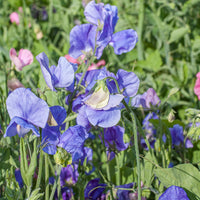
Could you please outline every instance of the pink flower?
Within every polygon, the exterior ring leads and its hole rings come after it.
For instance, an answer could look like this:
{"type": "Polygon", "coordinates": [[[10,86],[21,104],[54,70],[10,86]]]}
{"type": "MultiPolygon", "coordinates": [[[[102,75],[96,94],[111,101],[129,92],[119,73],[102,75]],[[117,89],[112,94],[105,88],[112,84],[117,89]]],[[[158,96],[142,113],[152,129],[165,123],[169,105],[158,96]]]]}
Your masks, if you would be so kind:
{"type": "Polygon", "coordinates": [[[88,67],[88,71],[92,70],[97,69],[101,66],[104,66],[106,64],[105,61],[106,60],[100,60],[97,64],[93,63],[92,64],[92,65],[88,67]]]}
{"type": "Polygon", "coordinates": [[[16,70],[21,71],[24,66],[30,65],[33,61],[33,56],[31,52],[29,50],[25,49],[20,49],[18,57],[16,51],[13,47],[10,51],[10,58],[11,60],[14,64],[16,68],[16,70]]]}
{"type": "Polygon", "coordinates": [[[199,100],[200,100],[200,73],[199,71],[196,75],[197,79],[194,87],[194,93],[197,95],[199,100]]]}
{"type": "Polygon", "coordinates": [[[20,21],[18,13],[14,12],[10,14],[10,17],[11,23],[17,23],[15,24],[19,25],[20,21]]]}
{"type": "MultiPolygon", "coordinates": [[[[65,57],[69,62],[74,63],[80,65],[80,63],[81,65],[80,60],[84,60],[85,56],[83,55],[82,55],[78,58],[76,59],[67,54],[66,56],[65,54],[65,57]]],[[[101,60],[96,64],[97,63],[92,63],[91,66],[88,67],[88,71],[92,70],[97,69],[101,66],[104,66],[106,64],[105,61],[106,60],[101,60]]]]}

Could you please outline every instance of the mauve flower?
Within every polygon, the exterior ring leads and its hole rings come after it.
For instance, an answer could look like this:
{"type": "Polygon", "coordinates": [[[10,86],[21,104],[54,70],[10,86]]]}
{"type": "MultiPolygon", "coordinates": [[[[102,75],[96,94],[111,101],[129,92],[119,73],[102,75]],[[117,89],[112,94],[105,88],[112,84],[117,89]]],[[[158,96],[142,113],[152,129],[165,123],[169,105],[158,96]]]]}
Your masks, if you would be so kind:
{"type": "Polygon", "coordinates": [[[145,109],[150,109],[152,105],[153,106],[157,106],[160,105],[160,100],[155,91],[153,88],[149,88],[146,92],[141,95],[137,95],[131,100],[131,104],[133,107],[137,107],[141,106],[145,109]]]}
{"type": "Polygon", "coordinates": [[[78,172],[78,165],[76,164],[72,164],[74,165],[67,165],[67,167],[63,167],[61,170],[60,177],[60,183],[61,187],[65,185],[67,182],[68,186],[70,184],[74,185],[78,180],[79,173],[78,172]]]}
{"type": "Polygon", "coordinates": [[[10,17],[11,23],[16,23],[18,26],[20,22],[19,16],[17,12],[14,12],[10,14],[10,17]]]}
{"type": "Polygon", "coordinates": [[[176,186],[170,186],[159,198],[159,200],[171,200],[169,199],[178,200],[189,200],[189,199],[186,192],[185,192],[183,188],[176,186]]]}
{"type": "Polygon", "coordinates": [[[18,80],[19,79],[13,78],[12,79],[7,81],[8,88],[13,91],[14,90],[18,88],[23,87],[24,89],[24,85],[18,80]]]}
{"type": "Polygon", "coordinates": [[[194,89],[194,93],[197,95],[199,100],[200,100],[200,73],[199,71],[196,75],[197,79],[195,83],[194,89]]]}
{"type": "Polygon", "coordinates": [[[21,137],[22,137],[32,129],[33,133],[37,136],[41,136],[40,135],[38,131],[35,127],[35,126],[43,128],[45,127],[49,114],[49,108],[46,102],[38,97],[28,89],[22,88],[17,88],[17,89],[10,93],[6,101],[7,109],[8,112],[11,119],[10,123],[7,128],[6,132],[3,137],[7,137],[13,136],[17,134],[21,137]]]}
{"type": "Polygon", "coordinates": [[[14,64],[16,68],[16,70],[21,71],[23,68],[24,67],[28,65],[32,64],[33,60],[33,56],[31,52],[29,50],[25,49],[20,49],[18,56],[17,55],[16,50],[13,48],[11,48],[10,53],[10,58],[11,60],[14,64]]]}

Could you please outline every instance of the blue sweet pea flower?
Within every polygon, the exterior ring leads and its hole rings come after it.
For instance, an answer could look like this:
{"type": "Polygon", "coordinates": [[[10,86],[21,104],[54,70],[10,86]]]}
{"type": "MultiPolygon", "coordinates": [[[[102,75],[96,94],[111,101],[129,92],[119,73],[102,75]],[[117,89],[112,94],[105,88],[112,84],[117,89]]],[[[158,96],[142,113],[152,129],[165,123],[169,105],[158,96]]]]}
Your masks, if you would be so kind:
{"type": "Polygon", "coordinates": [[[171,134],[172,140],[172,145],[175,146],[179,146],[179,145],[184,143],[183,127],[177,124],[172,127],[174,128],[169,128],[171,134]]]}
{"type": "Polygon", "coordinates": [[[131,29],[125,30],[115,33],[114,32],[116,24],[118,20],[118,10],[116,6],[112,6],[109,4],[104,5],[103,3],[96,4],[95,1],[92,1],[87,4],[84,11],[87,21],[92,24],[85,24],[77,26],[73,28],[70,34],[70,46],[69,53],[72,57],[77,58],[85,52],[94,52],[95,46],[97,47],[95,56],[99,59],[102,54],[104,49],[107,45],[111,45],[113,47],[116,54],[120,54],[128,52],[132,50],[135,46],[138,40],[137,32],[131,29]]]}
{"type": "Polygon", "coordinates": [[[175,186],[170,186],[159,198],[159,200],[167,200],[171,199],[176,200],[189,200],[189,199],[185,191],[181,187],[175,186]]]}
{"type": "Polygon", "coordinates": [[[83,52],[87,53],[92,52],[94,51],[95,45],[95,38],[97,27],[90,24],[81,24],[83,25],[78,25],[73,28],[70,33],[70,46],[69,53],[73,58],[77,58],[83,54],[83,52]]]}
{"type": "Polygon", "coordinates": [[[4,137],[11,136],[18,134],[21,138],[31,130],[33,131],[33,132],[36,136],[40,136],[39,132],[38,131],[35,127],[35,126],[43,128],[45,127],[49,114],[49,108],[46,102],[38,97],[28,89],[23,88],[19,88],[11,92],[6,101],[7,108],[11,121],[4,135],[4,137]]]}
{"type": "Polygon", "coordinates": [[[44,145],[43,151],[51,155],[53,155],[55,154],[57,150],[57,146],[60,140],[61,133],[60,132],[60,127],[65,119],[67,115],[65,108],[64,108],[60,106],[52,106],[54,107],[50,107],[50,112],[53,117],[54,121],[55,119],[56,125],[54,126],[51,125],[51,126],[47,123],[45,127],[42,131],[42,145],[44,145]]]}
{"type": "MultiPolygon", "coordinates": [[[[117,192],[117,196],[118,198],[116,199],[121,200],[130,200],[129,196],[129,192],[130,193],[132,192],[128,190],[118,189],[117,192]]],[[[122,185],[115,187],[118,188],[126,188],[124,189],[131,188],[129,189],[133,188],[134,183],[133,185],[133,183],[129,183],[129,184],[122,185]]]]}
{"type": "Polygon", "coordinates": [[[99,196],[100,198],[107,185],[105,184],[101,184],[99,183],[100,179],[99,178],[95,178],[95,179],[90,180],[87,185],[84,191],[84,196],[86,200],[95,200],[99,198],[99,196]]]}
{"type": "Polygon", "coordinates": [[[127,149],[127,148],[129,144],[127,143],[125,144],[123,139],[124,131],[125,131],[123,127],[118,126],[114,126],[106,129],[104,129],[104,136],[105,146],[108,148],[115,149],[115,147],[118,151],[122,151],[126,149],[127,149]]]}
{"type": "MultiPolygon", "coordinates": [[[[104,128],[108,128],[116,125],[119,121],[121,117],[121,110],[122,106],[121,101],[126,97],[130,97],[136,94],[139,86],[139,80],[137,76],[132,72],[127,72],[124,70],[118,70],[116,77],[114,74],[107,71],[105,67],[104,69],[88,71],[83,79],[82,84],[85,88],[85,93],[77,96],[77,97],[73,102],[73,106],[72,108],[74,112],[78,112],[77,120],[77,124],[84,126],[89,131],[90,125],[103,127],[104,128]],[[117,87],[114,80],[105,80],[106,77],[110,77],[114,78],[118,82],[120,91],[123,94],[118,94],[117,87]]],[[[80,74],[77,77],[78,81],[80,78],[80,74]]]]}
{"type": "Polygon", "coordinates": [[[23,179],[22,178],[20,169],[16,168],[18,169],[15,169],[15,178],[18,183],[19,187],[22,188],[23,186],[23,179]]]}
{"type": "Polygon", "coordinates": [[[76,69],[76,67],[67,61],[67,59],[61,56],[58,62],[58,66],[57,67],[55,66],[54,65],[49,68],[49,60],[47,56],[44,52],[43,52],[36,56],[36,58],[40,64],[43,75],[47,85],[52,91],[56,91],[55,87],[62,88],[70,88],[70,90],[74,82],[74,73],[76,69]]]}
{"type": "Polygon", "coordinates": [[[77,161],[83,157],[84,155],[84,144],[85,140],[89,137],[89,135],[84,127],[80,126],[81,125],[78,125],[71,127],[60,136],[60,141],[58,145],[60,147],[61,147],[66,150],[66,151],[72,155],[72,161],[73,163],[77,161]]]}
{"type": "Polygon", "coordinates": [[[63,167],[61,170],[60,177],[60,183],[61,187],[65,185],[67,182],[68,186],[69,184],[74,185],[78,180],[79,173],[78,172],[78,165],[76,164],[72,164],[74,165],[67,165],[67,167],[63,167]]]}

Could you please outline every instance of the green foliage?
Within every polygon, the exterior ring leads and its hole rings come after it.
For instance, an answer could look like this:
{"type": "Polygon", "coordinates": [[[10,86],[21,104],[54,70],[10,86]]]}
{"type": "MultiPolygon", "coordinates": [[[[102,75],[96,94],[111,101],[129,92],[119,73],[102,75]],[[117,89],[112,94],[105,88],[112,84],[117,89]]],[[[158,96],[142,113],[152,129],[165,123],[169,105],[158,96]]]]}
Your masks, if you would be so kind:
{"type": "Polygon", "coordinates": [[[198,188],[200,187],[200,173],[198,169],[191,164],[182,164],[178,165],[173,167],[174,168],[164,169],[156,169],[154,170],[155,174],[164,186],[169,187],[173,185],[181,187],[188,190],[191,193],[193,193],[193,196],[198,196],[196,197],[200,198],[200,192],[198,188]]]}

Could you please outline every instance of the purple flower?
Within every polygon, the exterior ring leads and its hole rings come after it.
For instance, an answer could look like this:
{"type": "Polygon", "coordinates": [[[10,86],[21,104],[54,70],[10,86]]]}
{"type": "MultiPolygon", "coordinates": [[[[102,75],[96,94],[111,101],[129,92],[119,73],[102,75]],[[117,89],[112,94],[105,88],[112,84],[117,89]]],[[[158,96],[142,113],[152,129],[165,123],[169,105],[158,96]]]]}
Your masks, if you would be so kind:
{"type": "Polygon", "coordinates": [[[177,124],[172,127],[174,128],[169,128],[171,134],[172,140],[172,145],[175,146],[179,146],[179,145],[184,143],[183,127],[177,124]]]}
{"type": "Polygon", "coordinates": [[[95,200],[101,196],[107,185],[105,184],[101,184],[99,183],[100,179],[99,178],[95,178],[95,179],[90,180],[87,185],[84,191],[84,196],[86,200],[95,200]]]}
{"type": "Polygon", "coordinates": [[[122,151],[126,149],[127,148],[129,144],[128,143],[124,144],[123,138],[124,132],[124,128],[119,126],[115,126],[105,129],[104,130],[104,136],[105,146],[111,149],[117,149],[118,151],[122,151]]]}
{"type": "Polygon", "coordinates": [[[69,53],[71,57],[77,58],[83,54],[82,52],[93,52],[95,47],[95,38],[97,27],[90,24],[84,24],[82,25],[78,25],[73,28],[70,33],[70,46],[69,53]]]}
{"type": "Polygon", "coordinates": [[[189,200],[189,199],[185,191],[181,187],[175,186],[170,186],[159,198],[159,200],[167,200],[171,199],[176,200],[189,200]]]}
{"type": "MultiPolygon", "coordinates": [[[[154,113],[149,113],[145,118],[142,123],[143,124],[143,128],[146,135],[146,137],[149,141],[151,148],[154,148],[154,145],[156,141],[155,137],[156,133],[156,129],[154,128],[153,124],[148,121],[151,119],[158,119],[158,118],[157,114],[153,112],[154,113]]],[[[142,147],[146,150],[148,150],[148,148],[144,139],[144,137],[143,139],[142,137],[140,142],[142,147]]]]}
{"type": "Polygon", "coordinates": [[[66,111],[63,107],[59,106],[54,106],[49,108],[51,109],[50,110],[54,120],[56,121],[57,125],[55,126],[49,126],[47,123],[44,129],[42,131],[42,146],[44,143],[44,146],[43,151],[51,155],[53,155],[55,154],[57,150],[57,146],[60,140],[61,133],[60,132],[60,127],[65,119],[67,115],[66,111]]]}
{"type": "MultiPolygon", "coordinates": [[[[128,97],[132,96],[136,94],[139,86],[139,80],[137,76],[132,72],[127,72],[123,70],[119,70],[116,76],[108,71],[104,67],[103,69],[88,71],[83,79],[82,84],[85,88],[85,94],[79,95],[77,97],[73,102],[73,111],[78,113],[77,120],[77,124],[81,125],[89,130],[91,124],[94,126],[99,126],[104,128],[108,128],[116,125],[119,121],[121,117],[121,110],[122,106],[121,101],[125,98],[123,97],[128,97]],[[117,94],[117,88],[114,80],[103,80],[107,77],[115,78],[119,85],[120,90],[124,94],[117,94]]],[[[79,80],[79,73],[77,77],[79,80]]]]}
{"type": "MultiPolygon", "coordinates": [[[[129,193],[130,193],[132,192],[128,190],[118,189],[117,192],[117,194],[118,200],[129,200],[130,198],[129,197],[129,193]]],[[[133,183],[129,183],[129,184],[122,185],[115,187],[117,188],[133,188],[134,183],[133,185],[133,183]]]]}
{"type": "Polygon", "coordinates": [[[71,127],[61,135],[59,144],[57,145],[60,147],[61,147],[66,150],[66,151],[72,155],[72,162],[75,162],[82,158],[84,155],[84,144],[85,140],[89,137],[89,134],[87,133],[85,128],[79,125],[77,125],[72,127],[71,127]]]}
{"type": "Polygon", "coordinates": [[[160,100],[153,88],[149,88],[144,94],[135,96],[132,100],[131,103],[133,107],[139,107],[140,105],[144,108],[147,109],[151,108],[151,106],[155,106],[160,105],[160,100]]]}
{"type": "Polygon", "coordinates": [[[98,60],[101,56],[105,47],[110,44],[113,47],[116,54],[120,54],[125,53],[130,51],[134,48],[138,38],[136,31],[132,30],[132,29],[120,31],[121,32],[114,33],[115,27],[118,20],[118,11],[116,6],[112,6],[108,4],[104,5],[103,3],[96,4],[95,1],[91,1],[86,5],[84,13],[87,20],[92,25],[86,24],[78,26],[71,30],[70,37],[70,42],[71,46],[69,50],[69,53],[72,57],[77,58],[84,52],[94,51],[95,44],[97,46],[96,53],[98,60]],[[96,39],[96,44],[94,43],[96,39]]]}
{"type": "Polygon", "coordinates": [[[75,70],[76,70],[74,66],[68,62],[66,58],[62,57],[61,56],[58,62],[58,66],[57,67],[55,66],[54,65],[49,68],[49,60],[47,56],[44,52],[43,52],[36,56],[36,58],[40,64],[43,75],[47,85],[52,91],[56,91],[55,87],[62,88],[70,88],[72,84],[73,86],[74,80],[74,74],[75,70]]]}
{"type": "Polygon", "coordinates": [[[43,128],[45,127],[49,114],[49,109],[47,103],[43,100],[39,98],[33,93],[28,89],[23,88],[19,88],[11,92],[6,101],[7,108],[11,121],[7,128],[6,132],[4,136],[4,137],[9,136],[13,136],[17,134],[21,137],[22,137],[31,130],[32,130],[35,135],[39,137],[39,133],[35,126],[43,128]]]}
{"type": "Polygon", "coordinates": [[[65,185],[67,182],[68,186],[69,184],[73,184],[74,185],[78,180],[79,173],[78,172],[78,165],[76,164],[72,165],[67,165],[67,167],[63,167],[61,170],[60,177],[60,183],[61,187],[65,185]]]}
{"type": "Polygon", "coordinates": [[[20,169],[15,169],[15,178],[18,183],[20,188],[24,187],[23,186],[23,179],[22,178],[20,169]]]}

